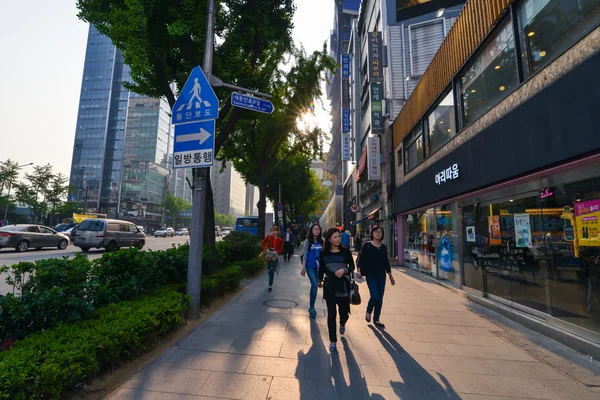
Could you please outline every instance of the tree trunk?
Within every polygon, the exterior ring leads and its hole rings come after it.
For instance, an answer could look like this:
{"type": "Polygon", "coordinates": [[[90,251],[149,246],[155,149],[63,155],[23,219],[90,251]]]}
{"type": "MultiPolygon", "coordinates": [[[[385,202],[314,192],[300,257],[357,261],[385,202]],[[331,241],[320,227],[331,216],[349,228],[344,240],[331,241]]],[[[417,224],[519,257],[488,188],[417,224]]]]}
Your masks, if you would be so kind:
{"type": "MultiPolygon", "coordinates": [[[[206,188],[205,215],[203,233],[204,246],[208,246],[212,249],[212,253],[216,255],[215,225],[214,203],[212,185],[211,186],[210,173],[206,179],[206,188]]],[[[203,269],[204,273],[209,274],[218,271],[219,267],[219,261],[217,257],[213,257],[213,261],[209,264],[203,262],[203,269]]]]}
{"type": "Polygon", "coordinates": [[[267,186],[266,173],[261,172],[261,178],[259,181],[259,200],[257,205],[258,209],[258,235],[260,239],[264,238],[266,235],[265,229],[266,207],[266,200],[267,186]]]}

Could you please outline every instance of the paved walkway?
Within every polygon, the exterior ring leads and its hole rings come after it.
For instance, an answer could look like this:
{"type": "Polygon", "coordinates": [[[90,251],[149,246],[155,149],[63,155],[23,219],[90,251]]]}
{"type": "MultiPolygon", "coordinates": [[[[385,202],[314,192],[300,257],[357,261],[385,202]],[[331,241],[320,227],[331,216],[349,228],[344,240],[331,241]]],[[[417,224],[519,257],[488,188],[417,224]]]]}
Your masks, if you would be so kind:
{"type": "Polygon", "coordinates": [[[479,400],[532,399],[564,399],[575,400],[600,399],[600,378],[589,371],[582,379],[572,379],[572,375],[583,370],[573,366],[570,374],[539,361],[540,355],[506,340],[509,328],[473,312],[473,304],[452,291],[401,270],[395,270],[396,286],[387,285],[382,318],[387,330],[380,331],[365,322],[364,315],[368,293],[366,284],[361,284],[363,304],[353,308],[345,335],[338,344],[338,352],[329,354],[324,304],[320,290],[316,306],[320,316],[315,320],[308,319],[309,281],[300,276],[300,258],[294,257],[290,263],[281,263],[281,274],[276,277],[273,293],[266,292],[267,275],[249,282],[244,291],[224,306],[193,332],[167,351],[112,394],[109,399],[179,400],[234,399],[397,399],[420,400],[456,399],[479,400]]]}

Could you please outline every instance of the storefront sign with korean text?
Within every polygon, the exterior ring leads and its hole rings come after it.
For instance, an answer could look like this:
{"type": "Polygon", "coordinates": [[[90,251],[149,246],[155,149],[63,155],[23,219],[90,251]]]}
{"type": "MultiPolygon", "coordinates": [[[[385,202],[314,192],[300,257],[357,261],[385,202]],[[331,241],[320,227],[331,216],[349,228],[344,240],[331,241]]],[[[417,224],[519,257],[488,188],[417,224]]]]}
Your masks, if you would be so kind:
{"type": "Polygon", "coordinates": [[[373,134],[384,134],[383,113],[382,103],[383,95],[383,87],[382,83],[371,83],[371,130],[373,134]]]}
{"type": "Polygon", "coordinates": [[[592,200],[575,203],[575,212],[577,235],[579,246],[600,246],[600,199],[592,200]]]}
{"type": "Polygon", "coordinates": [[[352,153],[351,148],[351,141],[350,134],[344,133],[342,135],[342,161],[350,161],[352,160],[351,153],[352,153]]]}
{"type": "Polygon", "coordinates": [[[514,219],[515,239],[517,247],[522,248],[532,248],[531,233],[530,216],[526,213],[521,214],[514,214],[514,219]]]}
{"type": "Polygon", "coordinates": [[[445,182],[451,180],[458,179],[459,177],[459,166],[458,164],[454,164],[450,167],[449,167],[442,171],[437,173],[435,176],[435,180],[436,184],[440,185],[445,182]]]}
{"type": "Polygon", "coordinates": [[[367,157],[368,179],[371,180],[381,180],[380,155],[380,144],[378,136],[372,136],[368,138],[367,147],[367,157]]]}
{"type": "Polygon", "coordinates": [[[350,121],[351,117],[350,106],[350,87],[349,83],[350,65],[350,54],[342,54],[342,80],[341,84],[342,96],[342,133],[350,133],[351,125],[350,121]]]}
{"type": "Polygon", "coordinates": [[[382,36],[381,32],[376,31],[374,32],[369,32],[368,37],[368,51],[369,59],[368,64],[369,82],[379,82],[383,81],[383,61],[382,40],[382,36]]]}
{"type": "Polygon", "coordinates": [[[349,133],[351,130],[351,112],[350,108],[342,108],[342,132],[345,133],[349,133]]]}

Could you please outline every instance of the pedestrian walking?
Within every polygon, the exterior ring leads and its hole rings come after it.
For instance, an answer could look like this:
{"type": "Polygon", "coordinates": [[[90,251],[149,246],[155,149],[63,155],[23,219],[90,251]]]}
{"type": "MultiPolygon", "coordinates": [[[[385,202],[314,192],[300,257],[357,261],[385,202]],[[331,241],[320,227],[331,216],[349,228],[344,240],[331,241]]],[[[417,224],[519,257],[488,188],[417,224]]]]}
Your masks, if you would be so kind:
{"type": "Polygon", "coordinates": [[[345,334],[345,325],[349,317],[350,307],[350,289],[351,275],[355,268],[353,257],[351,252],[348,248],[341,245],[341,236],[339,231],[335,228],[330,228],[326,233],[319,263],[319,287],[323,287],[323,296],[326,301],[327,307],[327,321],[330,344],[330,351],[337,351],[337,345],[336,320],[338,309],[340,317],[340,335],[345,334]]]}
{"type": "Polygon", "coordinates": [[[296,239],[290,228],[287,228],[284,239],[284,261],[289,262],[294,251],[294,248],[296,239]]]}
{"type": "Polygon", "coordinates": [[[307,239],[304,243],[304,249],[302,255],[302,266],[301,275],[306,276],[307,275],[311,285],[310,292],[310,299],[308,312],[310,318],[316,318],[316,311],[314,307],[316,299],[318,287],[318,276],[319,260],[323,245],[323,242],[320,224],[316,223],[311,226],[309,235],[307,239]]]}
{"type": "Polygon", "coordinates": [[[395,280],[393,278],[385,244],[381,243],[384,237],[384,232],[382,227],[375,225],[371,230],[370,241],[364,243],[360,252],[357,262],[357,278],[365,276],[370,294],[370,298],[367,308],[365,318],[367,322],[371,322],[371,315],[374,310],[374,315],[373,324],[380,328],[385,328],[385,326],[380,320],[381,313],[386,281],[386,272],[389,277],[391,285],[395,285],[395,280]]]}
{"type": "Polygon", "coordinates": [[[363,244],[362,238],[362,234],[359,232],[358,232],[355,237],[355,239],[354,248],[357,253],[359,253],[363,244]]]}
{"type": "Polygon", "coordinates": [[[278,265],[278,255],[283,252],[283,243],[282,239],[278,237],[279,233],[279,229],[276,225],[271,228],[271,233],[263,239],[261,245],[263,249],[266,253],[265,257],[265,261],[267,265],[269,281],[268,289],[271,293],[274,279],[274,275],[278,265]]]}
{"type": "Polygon", "coordinates": [[[351,236],[349,231],[348,230],[341,232],[341,245],[345,247],[350,247],[351,240],[351,236]]]}

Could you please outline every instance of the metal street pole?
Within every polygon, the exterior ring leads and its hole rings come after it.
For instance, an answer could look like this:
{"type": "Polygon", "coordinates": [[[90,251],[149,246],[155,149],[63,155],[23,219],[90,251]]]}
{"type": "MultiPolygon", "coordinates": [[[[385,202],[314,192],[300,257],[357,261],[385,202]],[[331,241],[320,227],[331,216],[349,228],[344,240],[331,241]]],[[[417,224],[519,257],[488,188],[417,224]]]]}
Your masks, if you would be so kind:
{"type": "MultiPolygon", "coordinates": [[[[205,215],[206,189],[210,168],[195,168],[193,171],[193,193],[192,220],[190,236],[190,246],[188,264],[187,289],[187,294],[192,297],[192,303],[189,318],[196,319],[200,317],[200,306],[202,263],[203,231],[205,215]]],[[[207,29],[204,56],[203,72],[210,83],[212,79],[212,67],[214,40],[215,6],[215,0],[208,0],[207,29]]]]}

